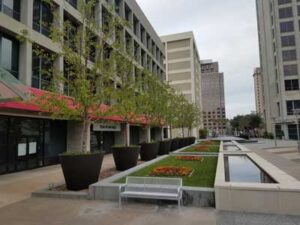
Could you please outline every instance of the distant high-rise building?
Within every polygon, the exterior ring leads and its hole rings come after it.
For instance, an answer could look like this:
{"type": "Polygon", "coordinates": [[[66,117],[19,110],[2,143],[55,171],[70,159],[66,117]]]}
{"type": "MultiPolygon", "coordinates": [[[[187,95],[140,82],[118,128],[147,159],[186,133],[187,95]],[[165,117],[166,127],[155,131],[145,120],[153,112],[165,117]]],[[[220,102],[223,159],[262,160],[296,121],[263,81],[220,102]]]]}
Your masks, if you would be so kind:
{"type": "Polygon", "coordinates": [[[202,102],[203,116],[204,128],[208,130],[211,134],[214,132],[217,134],[225,134],[226,128],[226,116],[225,105],[224,82],[224,74],[219,72],[219,66],[218,62],[214,62],[211,60],[202,60],[201,63],[201,82],[202,102]]]}
{"type": "MultiPolygon", "coordinates": [[[[193,32],[184,32],[186,33],[181,33],[164,36],[160,37],[165,46],[165,51],[166,59],[165,57],[166,71],[166,79],[173,88],[180,93],[182,93],[188,101],[197,104],[201,109],[201,76],[200,59],[193,32]]],[[[192,128],[192,136],[198,136],[199,127],[192,128]]],[[[174,131],[174,135],[180,136],[182,132],[180,128],[174,131]]]]}
{"type": "Polygon", "coordinates": [[[275,128],[277,135],[283,132],[286,138],[293,139],[297,139],[297,127],[296,122],[298,117],[296,109],[300,109],[299,75],[300,59],[300,29],[299,24],[300,8],[300,4],[299,0],[256,0],[257,8],[258,27],[260,50],[260,57],[261,71],[263,76],[265,104],[265,121],[268,132],[273,132],[275,128]]]}
{"type": "Polygon", "coordinates": [[[260,116],[264,118],[265,117],[264,114],[265,113],[264,106],[264,92],[263,79],[262,75],[261,70],[260,68],[255,68],[253,76],[254,80],[255,97],[256,107],[256,113],[260,115],[260,116]]]}

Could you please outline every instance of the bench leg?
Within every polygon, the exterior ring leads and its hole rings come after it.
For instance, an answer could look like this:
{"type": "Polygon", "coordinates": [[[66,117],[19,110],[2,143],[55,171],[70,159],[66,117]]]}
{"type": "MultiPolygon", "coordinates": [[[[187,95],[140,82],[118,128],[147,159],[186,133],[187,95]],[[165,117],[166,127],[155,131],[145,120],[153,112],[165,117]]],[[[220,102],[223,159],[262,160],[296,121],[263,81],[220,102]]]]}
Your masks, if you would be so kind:
{"type": "Polygon", "coordinates": [[[179,197],[178,202],[178,209],[182,208],[181,207],[181,199],[179,197]]]}
{"type": "Polygon", "coordinates": [[[122,202],[121,200],[121,196],[119,196],[119,208],[123,207],[121,206],[122,202]]]}

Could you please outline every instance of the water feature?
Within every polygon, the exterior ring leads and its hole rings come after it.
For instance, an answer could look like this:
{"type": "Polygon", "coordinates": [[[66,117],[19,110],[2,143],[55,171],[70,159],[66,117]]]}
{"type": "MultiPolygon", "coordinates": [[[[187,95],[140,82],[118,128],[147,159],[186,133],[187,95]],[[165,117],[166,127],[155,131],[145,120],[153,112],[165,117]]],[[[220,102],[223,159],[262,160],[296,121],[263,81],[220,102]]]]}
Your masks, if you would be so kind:
{"type": "Polygon", "coordinates": [[[226,182],[236,182],[257,183],[276,183],[269,175],[258,167],[248,156],[244,155],[238,155],[240,156],[232,155],[226,155],[228,156],[224,156],[225,170],[225,178],[226,182]]]}

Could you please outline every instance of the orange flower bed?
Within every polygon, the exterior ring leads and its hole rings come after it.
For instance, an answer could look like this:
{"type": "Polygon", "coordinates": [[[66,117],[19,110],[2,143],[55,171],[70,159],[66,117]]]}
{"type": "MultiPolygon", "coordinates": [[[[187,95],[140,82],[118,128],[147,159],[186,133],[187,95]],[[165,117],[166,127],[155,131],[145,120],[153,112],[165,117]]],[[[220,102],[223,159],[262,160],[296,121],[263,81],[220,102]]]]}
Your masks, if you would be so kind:
{"type": "Polygon", "coordinates": [[[166,166],[160,166],[155,168],[151,171],[150,176],[181,176],[179,177],[189,176],[193,171],[193,169],[188,167],[184,167],[166,166]]]}
{"type": "Polygon", "coordinates": [[[210,148],[207,146],[195,146],[193,149],[196,151],[209,151],[210,148]]]}
{"type": "Polygon", "coordinates": [[[176,158],[177,160],[188,161],[203,161],[204,159],[204,157],[200,156],[177,156],[176,158]]]}
{"type": "Polygon", "coordinates": [[[204,145],[212,145],[216,143],[213,141],[204,141],[199,144],[204,145]]]}

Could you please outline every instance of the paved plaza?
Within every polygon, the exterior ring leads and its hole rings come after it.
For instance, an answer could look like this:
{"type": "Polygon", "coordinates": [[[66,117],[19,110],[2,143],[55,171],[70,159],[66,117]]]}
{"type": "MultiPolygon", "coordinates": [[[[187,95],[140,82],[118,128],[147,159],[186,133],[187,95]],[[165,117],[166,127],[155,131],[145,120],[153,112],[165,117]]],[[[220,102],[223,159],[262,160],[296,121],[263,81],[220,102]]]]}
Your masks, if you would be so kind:
{"type": "MultiPolygon", "coordinates": [[[[300,217],[294,216],[274,215],[243,213],[219,212],[212,208],[202,208],[184,207],[179,211],[175,204],[171,205],[159,202],[158,204],[148,203],[144,203],[124,202],[123,207],[119,209],[117,202],[61,199],[43,198],[31,197],[31,192],[47,187],[51,183],[59,183],[63,181],[63,177],[60,166],[49,167],[1,176],[0,183],[0,211],[1,225],[68,225],[87,224],[92,225],[96,224],[107,225],[119,224],[130,225],[161,225],[170,224],[175,225],[180,224],[215,225],[300,225],[300,217]]],[[[278,148],[274,148],[274,143],[270,140],[259,140],[258,143],[244,145],[275,165],[300,180],[300,164],[286,154],[295,154],[296,148],[296,142],[278,141],[278,148]]],[[[106,155],[103,164],[101,174],[102,178],[115,174],[113,159],[111,155],[106,155]]]]}

